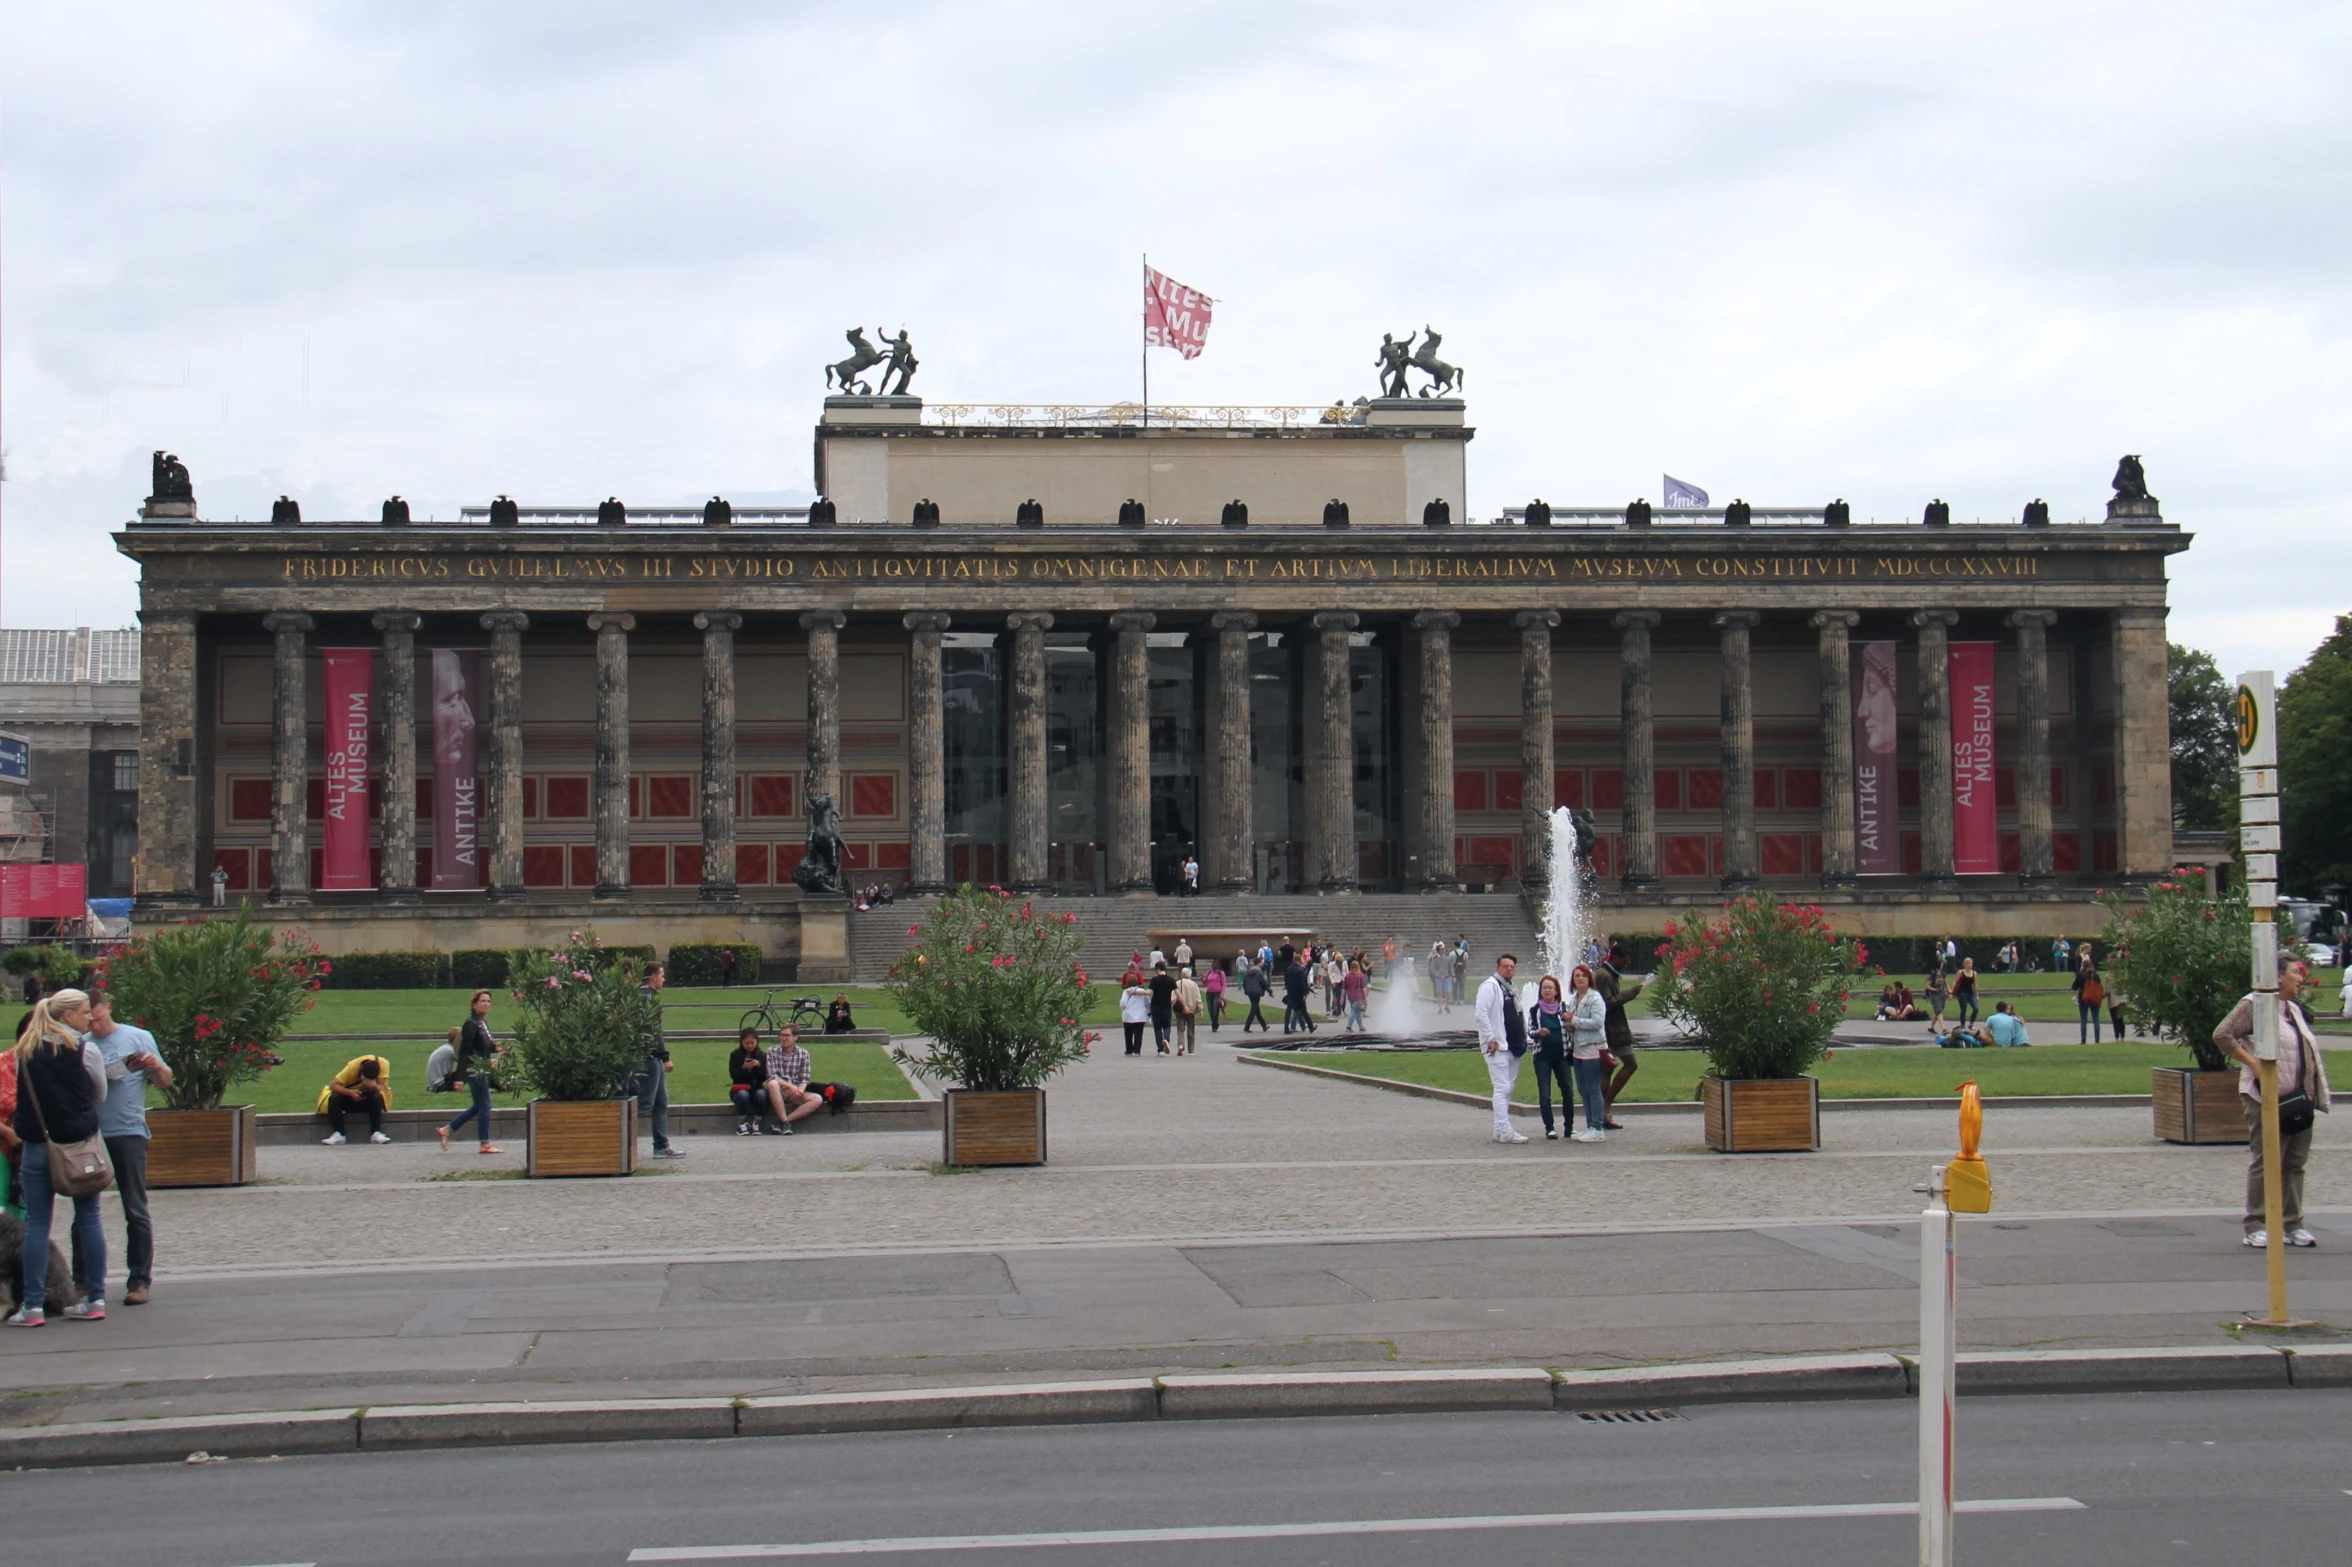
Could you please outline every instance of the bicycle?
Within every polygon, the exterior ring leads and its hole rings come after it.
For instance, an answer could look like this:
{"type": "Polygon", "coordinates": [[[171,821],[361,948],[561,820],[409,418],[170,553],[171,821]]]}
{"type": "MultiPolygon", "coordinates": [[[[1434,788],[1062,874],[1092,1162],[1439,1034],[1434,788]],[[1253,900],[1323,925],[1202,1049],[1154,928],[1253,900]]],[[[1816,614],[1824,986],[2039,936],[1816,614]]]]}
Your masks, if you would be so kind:
{"type": "Polygon", "coordinates": [[[825,1016],[825,1008],[819,997],[797,997],[786,1011],[777,1000],[781,986],[768,990],[760,1004],[744,1013],[739,1021],[738,1030],[754,1029],[764,1034],[774,1033],[781,1028],[799,1028],[804,1017],[821,1030],[825,1016]]]}

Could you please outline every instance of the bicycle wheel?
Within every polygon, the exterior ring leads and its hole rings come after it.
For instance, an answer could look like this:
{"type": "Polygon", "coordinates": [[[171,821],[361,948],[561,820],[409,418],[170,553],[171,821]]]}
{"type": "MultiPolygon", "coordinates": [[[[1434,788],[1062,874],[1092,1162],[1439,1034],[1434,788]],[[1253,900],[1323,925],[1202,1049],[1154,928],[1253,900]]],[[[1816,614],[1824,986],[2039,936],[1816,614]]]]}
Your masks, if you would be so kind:
{"type": "Polygon", "coordinates": [[[773,1010],[766,1001],[742,1014],[738,1027],[738,1033],[746,1029],[753,1029],[765,1034],[774,1032],[778,1026],[773,1010]]]}

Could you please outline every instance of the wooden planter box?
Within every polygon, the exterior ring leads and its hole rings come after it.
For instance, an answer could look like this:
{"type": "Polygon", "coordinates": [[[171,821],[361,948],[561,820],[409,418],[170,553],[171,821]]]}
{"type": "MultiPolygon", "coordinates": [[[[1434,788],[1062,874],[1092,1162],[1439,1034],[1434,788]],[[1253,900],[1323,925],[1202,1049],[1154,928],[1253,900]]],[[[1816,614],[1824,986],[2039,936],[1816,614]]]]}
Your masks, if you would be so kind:
{"type": "Polygon", "coordinates": [[[1707,1147],[1714,1151],[1734,1153],[1757,1152],[1815,1151],[1820,1145],[1818,1081],[1810,1077],[1764,1080],[1728,1080],[1706,1075],[1700,1079],[1707,1147]]]}
{"type": "Polygon", "coordinates": [[[1047,1161],[1046,1098],[1044,1090],[993,1092],[952,1089],[945,1091],[944,1162],[949,1165],[1041,1165],[1047,1161]]]}
{"type": "Polygon", "coordinates": [[[2238,1084],[2240,1074],[2234,1069],[2212,1071],[2190,1068],[2153,1068],[2152,1073],[2152,1100],[2155,1134],[2164,1141],[2183,1144],[2246,1144],[2248,1137],[2238,1084]]]}
{"type": "Polygon", "coordinates": [[[258,1124],[255,1106],[245,1105],[211,1110],[151,1110],[147,1117],[150,1134],[146,1180],[150,1188],[234,1186],[253,1180],[257,1172],[258,1124]]]}
{"type": "Polygon", "coordinates": [[[634,1174],[637,1162],[636,1101],[633,1096],[604,1101],[574,1102],[535,1100],[528,1105],[527,1173],[530,1177],[623,1176],[634,1174]]]}

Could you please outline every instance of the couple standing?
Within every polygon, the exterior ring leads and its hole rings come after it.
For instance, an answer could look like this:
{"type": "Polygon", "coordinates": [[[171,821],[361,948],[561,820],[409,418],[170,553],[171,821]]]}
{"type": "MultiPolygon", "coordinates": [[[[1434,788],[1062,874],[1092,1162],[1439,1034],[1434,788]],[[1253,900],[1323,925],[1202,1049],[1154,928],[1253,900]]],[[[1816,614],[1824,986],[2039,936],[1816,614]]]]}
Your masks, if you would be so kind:
{"type": "Polygon", "coordinates": [[[1605,1139],[1604,1071],[1609,1057],[1604,1037],[1607,1009],[1589,966],[1580,963],[1571,971],[1569,996],[1562,996],[1555,976],[1541,978],[1533,1016],[1523,1015],[1511,988],[1517,960],[1504,953],[1480,988],[1474,1005],[1477,1031],[1493,1090],[1494,1141],[1516,1145],[1530,1140],[1511,1125],[1510,1106],[1522,1056],[1535,1051],[1540,1105],[1547,1139],[1557,1139],[1551,1115],[1551,1089],[1556,1082],[1560,1090],[1562,1125],[1571,1121],[1578,1092],[1584,1097],[1585,1127],[1568,1135],[1575,1142],[1599,1142],[1605,1139]]]}

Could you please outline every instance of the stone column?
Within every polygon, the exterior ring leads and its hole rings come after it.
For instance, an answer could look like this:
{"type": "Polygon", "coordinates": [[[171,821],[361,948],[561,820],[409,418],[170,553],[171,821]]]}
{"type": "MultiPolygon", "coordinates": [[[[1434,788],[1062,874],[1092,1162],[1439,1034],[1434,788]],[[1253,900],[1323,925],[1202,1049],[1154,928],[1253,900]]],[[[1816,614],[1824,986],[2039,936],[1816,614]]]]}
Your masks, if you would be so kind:
{"type": "Polygon", "coordinates": [[[1054,621],[1050,613],[1009,614],[1005,623],[1014,636],[1007,707],[1008,741],[1008,788],[1005,823],[1012,886],[1025,891],[1042,887],[1047,882],[1049,839],[1045,662],[1043,637],[1054,621]]]}
{"type": "Polygon", "coordinates": [[[1662,620],[1658,611],[1633,610],[1616,613],[1612,622],[1620,632],[1622,669],[1621,708],[1623,738],[1622,807],[1623,871],[1619,882],[1628,891],[1653,890],[1659,886],[1654,769],[1654,711],[1651,670],[1651,632],[1662,620]]]}
{"type": "Polygon", "coordinates": [[[596,865],[595,898],[602,900],[625,899],[630,889],[630,832],[629,785],[631,770],[628,637],[634,626],[634,616],[623,613],[597,613],[587,616],[587,625],[595,632],[597,653],[594,762],[594,810],[596,865]]]}
{"type": "Polygon", "coordinates": [[[841,799],[839,711],[839,633],[846,623],[846,616],[835,611],[816,611],[802,614],[799,621],[807,636],[806,737],[806,792],[811,800],[822,794],[846,815],[846,805],[841,799]]]}
{"type": "Polygon", "coordinates": [[[702,872],[698,898],[708,902],[731,902],[738,898],[736,858],[737,787],[735,635],[742,625],[742,614],[732,611],[697,612],[692,623],[703,633],[701,818],[702,872]]]}
{"type": "Polygon", "coordinates": [[[1550,610],[1521,611],[1513,618],[1521,633],[1522,719],[1522,886],[1532,893],[1548,887],[1552,868],[1550,862],[1555,757],[1552,631],[1560,622],[1560,613],[1550,610]]]}
{"type": "Polygon", "coordinates": [[[922,895],[948,891],[944,786],[944,733],[942,635],[952,622],[946,613],[918,612],[905,615],[902,623],[912,632],[909,680],[909,816],[911,843],[909,892],[922,895]]]}
{"type": "Polygon", "coordinates": [[[1823,886],[1841,888],[1857,884],[1856,820],[1853,781],[1850,633],[1860,618],[1857,611],[1832,609],[1816,612],[1809,621],[1818,631],[1820,721],[1822,726],[1821,813],[1823,840],[1823,886]]]}
{"type": "Polygon", "coordinates": [[[2140,880],[2162,876],[2173,867],[2166,608],[2160,606],[2119,608],[2112,612],[2112,646],[2116,696],[2115,755],[2119,872],[2125,880],[2140,880]]]}
{"type": "Polygon", "coordinates": [[[1311,618],[1319,639],[1314,696],[1318,710],[1314,777],[1310,780],[1308,810],[1312,835],[1314,875],[1320,891],[1349,893],[1356,889],[1357,856],[1354,825],[1350,634],[1360,621],[1353,612],[1323,612],[1311,618]]]}
{"type": "Polygon", "coordinates": [[[416,742],[414,634],[421,624],[421,615],[412,611],[388,611],[375,614],[372,623],[383,634],[382,659],[378,683],[383,762],[380,791],[381,872],[379,902],[410,905],[420,901],[416,881],[416,742]]]}
{"type": "Polygon", "coordinates": [[[1112,615],[1109,623],[1115,635],[1106,751],[1108,887],[1115,893],[1149,893],[1153,888],[1149,815],[1150,785],[1147,634],[1156,621],[1150,613],[1124,612],[1112,615]]]}
{"type": "Polygon", "coordinates": [[[2051,776],[2047,632],[2057,617],[2055,610],[2016,610],[2007,619],[2018,635],[2018,742],[2016,772],[2017,812],[2020,836],[2020,881],[2025,886],[2050,885],[2053,879],[2051,776]]]}
{"type": "Polygon", "coordinates": [[[1258,618],[1250,612],[1228,611],[1212,615],[1210,625],[1217,634],[1216,814],[1211,833],[1217,860],[1214,891],[1227,895],[1248,894],[1254,887],[1253,777],[1251,738],[1250,636],[1258,618]]]}
{"type": "Polygon", "coordinates": [[[185,908],[210,899],[209,880],[199,893],[196,720],[196,616],[141,610],[138,835],[133,886],[140,907],[185,908]]]}
{"type": "Polygon", "coordinates": [[[1456,612],[1431,610],[1416,614],[1411,622],[1418,643],[1419,743],[1421,759],[1419,798],[1414,804],[1413,826],[1420,843],[1415,888],[1425,892],[1457,890],[1459,881],[1455,850],[1455,816],[1452,783],[1454,751],[1454,710],[1451,676],[1451,633],[1462,617],[1456,612]]]}
{"type": "Polygon", "coordinates": [[[315,625],[309,614],[289,612],[264,615],[263,625],[274,635],[272,769],[272,885],[267,898],[270,903],[298,905],[309,903],[306,808],[307,792],[306,635],[315,625]]]}
{"type": "Polygon", "coordinates": [[[488,899],[498,902],[523,897],[522,746],[521,636],[530,623],[527,614],[515,610],[484,613],[479,622],[491,635],[487,698],[489,734],[486,840],[489,847],[488,899]]]}
{"type": "Polygon", "coordinates": [[[1712,619],[1720,635],[1721,687],[1719,717],[1723,797],[1721,809],[1724,844],[1724,889],[1731,892],[1753,887],[1760,877],[1755,819],[1753,706],[1751,633],[1762,617],[1757,611],[1719,611],[1712,619]]]}
{"type": "Polygon", "coordinates": [[[1948,633],[1958,614],[1949,610],[1921,610],[1910,617],[1919,630],[1918,666],[1921,852],[1921,881],[1929,885],[1950,885],[1955,879],[1952,779],[1952,740],[1949,683],[1948,633]]]}

